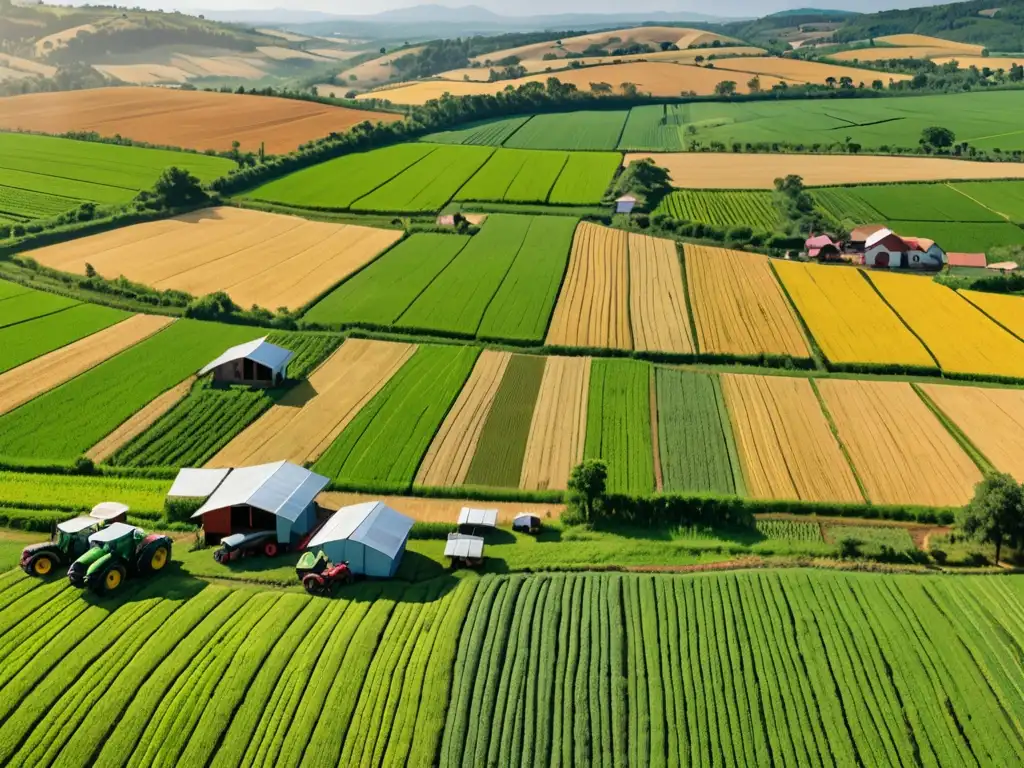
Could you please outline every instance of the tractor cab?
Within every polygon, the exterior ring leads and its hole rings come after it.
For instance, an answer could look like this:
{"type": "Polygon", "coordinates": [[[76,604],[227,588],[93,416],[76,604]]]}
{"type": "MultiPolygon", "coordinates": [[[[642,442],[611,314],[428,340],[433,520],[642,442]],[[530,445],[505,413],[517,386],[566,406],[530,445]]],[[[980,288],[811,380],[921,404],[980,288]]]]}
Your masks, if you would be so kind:
{"type": "Polygon", "coordinates": [[[79,516],[55,525],[50,541],[28,546],[23,550],[20,563],[23,570],[30,575],[47,576],[60,567],[74,561],[90,549],[90,536],[115,522],[125,523],[129,506],[114,502],[104,502],[95,506],[88,515],[79,516]]]}
{"type": "Polygon", "coordinates": [[[91,548],[73,562],[68,572],[69,581],[76,587],[87,587],[101,594],[117,590],[128,575],[151,575],[164,569],[171,557],[171,540],[166,536],[155,534],[147,535],[140,528],[121,522],[116,522],[90,535],[88,539],[91,548]]]}

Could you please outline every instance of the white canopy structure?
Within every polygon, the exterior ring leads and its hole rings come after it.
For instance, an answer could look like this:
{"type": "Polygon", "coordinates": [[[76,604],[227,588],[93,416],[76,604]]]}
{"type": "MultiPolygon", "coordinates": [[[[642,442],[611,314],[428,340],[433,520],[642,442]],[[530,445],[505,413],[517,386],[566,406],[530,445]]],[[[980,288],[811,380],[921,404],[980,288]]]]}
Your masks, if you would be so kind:
{"type": "Polygon", "coordinates": [[[294,522],[328,484],[328,478],[286,461],[231,470],[203,506],[191,516],[196,518],[214,510],[242,506],[249,506],[294,522]]]}
{"type": "Polygon", "coordinates": [[[100,544],[116,540],[137,530],[137,527],[125,523],[117,522],[93,534],[89,538],[90,544],[100,544]]]}
{"type": "Polygon", "coordinates": [[[496,527],[497,523],[498,509],[479,509],[467,507],[463,507],[460,512],[458,522],[458,526],[496,527]]]}
{"type": "Polygon", "coordinates": [[[98,520],[105,521],[112,520],[126,515],[129,510],[129,506],[121,503],[113,502],[103,502],[93,507],[90,513],[90,517],[98,520]]]}
{"type": "Polygon", "coordinates": [[[229,473],[229,469],[217,469],[183,468],[178,473],[167,496],[173,498],[183,498],[206,499],[215,492],[229,473]]]}
{"type": "Polygon", "coordinates": [[[102,520],[89,516],[79,516],[62,522],[57,525],[58,530],[70,534],[74,534],[98,526],[102,524],[102,520]]]}
{"type": "Polygon", "coordinates": [[[321,547],[333,562],[348,562],[353,573],[377,577],[390,577],[395,575],[405,550],[409,534],[414,523],[411,518],[391,508],[381,501],[371,501],[340,508],[309,541],[309,548],[321,547]]]}
{"type": "Polygon", "coordinates": [[[464,559],[481,559],[483,556],[484,544],[484,539],[481,537],[458,534],[449,534],[444,553],[444,557],[464,559]]]}
{"type": "Polygon", "coordinates": [[[283,369],[295,354],[291,351],[268,342],[265,337],[253,341],[232,347],[227,350],[201,370],[198,374],[201,376],[226,363],[247,359],[271,369],[276,372],[283,369]]]}

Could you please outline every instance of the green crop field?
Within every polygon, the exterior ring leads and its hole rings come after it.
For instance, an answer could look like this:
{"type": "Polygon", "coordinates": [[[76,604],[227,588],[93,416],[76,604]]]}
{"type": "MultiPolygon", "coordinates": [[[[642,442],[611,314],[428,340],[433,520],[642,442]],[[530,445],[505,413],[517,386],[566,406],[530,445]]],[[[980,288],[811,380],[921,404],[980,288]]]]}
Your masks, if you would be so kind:
{"type": "Polygon", "coordinates": [[[972,198],[985,207],[1002,215],[1014,222],[1024,222],[1024,182],[1018,181],[990,181],[988,182],[960,182],[950,185],[955,189],[972,198]]]}
{"type": "Polygon", "coordinates": [[[650,386],[651,366],[646,362],[622,359],[594,359],[591,370],[584,455],[588,458],[601,458],[608,464],[608,489],[610,493],[633,494],[649,494],[654,488],[653,448],[652,444],[650,386]]]}
{"type": "Polygon", "coordinates": [[[479,353],[478,348],[468,347],[421,345],[417,351],[359,413],[316,463],[315,470],[340,481],[398,488],[405,488],[412,482],[419,464],[437,430],[466,380],[479,353]]]}
{"type": "Polygon", "coordinates": [[[747,226],[757,231],[772,232],[777,228],[780,218],[779,210],[774,206],[771,192],[762,191],[674,190],[659,203],[656,212],[666,214],[673,218],[725,228],[747,226]]]}
{"type": "Polygon", "coordinates": [[[267,335],[268,342],[281,346],[293,352],[294,356],[288,363],[288,379],[295,381],[307,378],[310,373],[333,353],[344,339],[341,335],[332,333],[300,333],[285,331],[274,331],[267,335]]]}
{"type": "Polygon", "coordinates": [[[0,507],[43,507],[50,509],[85,511],[104,501],[117,500],[130,506],[132,515],[144,517],[158,517],[162,512],[166,495],[171,486],[171,480],[72,475],[53,475],[33,473],[0,472],[0,507]]]}
{"type": "Polygon", "coordinates": [[[488,414],[465,480],[466,485],[505,487],[518,487],[532,417],[544,371],[546,358],[538,356],[513,355],[509,362],[488,414]]]}
{"type": "Polygon", "coordinates": [[[505,147],[525,149],[576,150],[615,150],[628,113],[623,110],[581,111],[566,113],[535,115],[504,142],[505,147]]]}
{"type": "Polygon", "coordinates": [[[402,241],[326,296],[306,313],[305,318],[308,322],[331,326],[353,323],[361,323],[391,326],[426,288],[455,258],[471,239],[465,236],[435,233],[416,233],[402,241]]]}
{"type": "Polygon", "coordinates": [[[551,190],[569,157],[568,152],[497,149],[478,173],[463,186],[454,199],[461,201],[499,201],[533,203],[542,203],[546,201],[551,190]]]}
{"type": "MultiPolygon", "coordinates": [[[[64,310],[0,329],[0,373],[4,372],[110,326],[129,317],[129,313],[97,305],[80,304],[64,310]]],[[[0,298],[0,308],[4,304],[0,298]]]]}
{"type": "Polygon", "coordinates": [[[847,221],[853,224],[863,224],[881,222],[884,218],[881,213],[870,205],[867,201],[853,192],[851,187],[826,187],[822,188],[814,188],[811,193],[818,208],[828,214],[837,222],[847,221]]]}
{"type": "MultiPolygon", "coordinates": [[[[860,223],[870,223],[877,220],[903,220],[949,222],[1004,222],[1003,218],[972,200],[967,196],[944,184],[908,184],[904,185],[871,185],[841,188],[845,199],[856,198],[870,209],[881,215],[860,223]]],[[[861,206],[855,205],[855,210],[859,210],[861,206]]]]}
{"type": "Polygon", "coordinates": [[[424,142],[472,145],[500,146],[528,120],[530,116],[521,116],[471,123],[461,128],[430,134],[423,139],[424,142]]]}
{"type": "Polygon", "coordinates": [[[554,204],[582,205],[599,204],[623,158],[617,153],[572,153],[551,191],[549,201],[554,204]]]}
{"type": "Polygon", "coordinates": [[[860,542],[869,548],[887,546],[897,551],[907,551],[916,549],[912,537],[906,528],[894,526],[857,526],[841,524],[826,525],[826,534],[831,541],[838,543],[845,539],[853,539],[860,542]]]}
{"type": "Polygon", "coordinates": [[[565,273],[577,219],[557,216],[534,216],[516,258],[490,302],[477,330],[477,337],[542,342],[546,332],[565,273]]]}
{"type": "Polygon", "coordinates": [[[174,324],[90,370],[0,417],[0,455],[8,459],[71,462],[157,396],[187,378],[230,346],[258,338],[258,329],[179,319],[174,324]]]}
{"type": "Polygon", "coordinates": [[[620,149],[630,151],[683,151],[685,147],[684,132],[679,128],[684,125],[679,105],[651,105],[631,108],[618,147],[620,149]]]}
{"type": "Polygon", "coordinates": [[[128,203],[141,190],[151,188],[165,167],[176,166],[189,170],[206,183],[226,174],[236,166],[231,160],[200,154],[105,144],[29,134],[0,133],[0,215],[8,213],[17,218],[41,218],[55,215],[87,201],[104,204],[128,203]]]}
{"type": "Polygon", "coordinates": [[[245,194],[248,198],[286,205],[317,209],[346,209],[360,198],[370,193],[431,153],[436,148],[430,145],[410,143],[397,145],[361,153],[346,155],[302,170],[264,184],[245,194]]]}
{"type": "Polygon", "coordinates": [[[264,391],[239,388],[219,389],[200,387],[188,395],[142,434],[120,449],[106,461],[108,465],[126,467],[174,467],[201,466],[211,458],[235,436],[272,405],[273,401],[264,391]]]}
{"type": "Polygon", "coordinates": [[[29,290],[16,292],[6,298],[0,300],[0,329],[15,325],[38,318],[56,314],[67,310],[80,304],[82,302],[59,295],[41,291],[29,290]]]}
{"type": "Polygon", "coordinates": [[[931,238],[947,252],[986,252],[994,246],[1024,244],[1024,230],[1012,223],[975,223],[889,220],[883,223],[899,235],[931,238]]]}
{"type": "Polygon", "coordinates": [[[488,147],[438,145],[424,158],[351,205],[352,210],[374,212],[426,212],[437,211],[447,203],[456,193],[485,163],[494,150],[488,147]]]}
{"type": "Polygon", "coordinates": [[[770,519],[761,519],[756,522],[757,532],[769,540],[799,542],[820,543],[824,541],[820,524],[816,522],[807,522],[790,520],[770,519]]]}
{"type": "Polygon", "coordinates": [[[33,289],[31,289],[16,283],[4,280],[0,280],[0,301],[16,296],[27,293],[33,289]]]}
{"type": "Polygon", "coordinates": [[[733,494],[737,492],[726,430],[732,429],[722,418],[724,403],[717,376],[657,367],[656,372],[657,410],[659,445],[664,491],[669,492],[692,492],[733,494]]]}

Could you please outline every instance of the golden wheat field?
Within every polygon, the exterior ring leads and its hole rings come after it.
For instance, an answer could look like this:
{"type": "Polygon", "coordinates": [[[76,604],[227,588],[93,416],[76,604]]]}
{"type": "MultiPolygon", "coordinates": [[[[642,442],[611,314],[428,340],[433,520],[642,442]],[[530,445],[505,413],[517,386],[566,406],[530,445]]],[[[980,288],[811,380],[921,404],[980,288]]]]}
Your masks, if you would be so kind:
{"type": "Polygon", "coordinates": [[[554,312],[547,336],[547,344],[562,346],[631,349],[632,345],[629,323],[629,308],[627,232],[608,228],[583,221],[576,227],[567,273],[554,312]]]}
{"type": "Polygon", "coordinates": [[[802,330],[772,271],[767,257],[762,255],[687,244],[683,249],[689,297],[697,332],[697,348],[702,353],[743,356],[772,355],[787,355],[797,358],[810,358],[810,351],[802,330]]]}
{"type": "Polygon", "coordinates": [[[921,388],[932,401],[964,434],[967,438],[998,471],[1011,474],[1020,482],[1024,482],[1024,390],[1019,390],[928,384],[921,384],[921,388]]]}
{"type": "Polygon", "coordinates": [[[482,432],[511,356],[509,352],[485,350],[479,356],[471,374],[454,405],[447,415],[424,457],[416,476],[416,483],[420,485],[437,486],[463,485],[482,432]]]}
{"type": "Polygon", "coordinates": [[[565,490],[571,469],[583,459],[587,420],[591,357],[547,357],[537,400],[531,421],[521,472],[520,487],[527,490],[565,490]]]}
{"type": "Polygon", "coordinates": [[[97,464],[104,461],[144,432],[183,399],[189,392],[196,378],[191,376],[153,400],[86,452],[85,456],[97,464]]]}
{"type": "Polygon", "coordinates": [[[331,491],[319,494],[316,501],[326,509],[334,510],[350,505],[373,501],[381,501],[418,522],[427,523],[445,523],[455,525],[462,507],[496,509],[498,513],[498,525],[510,526],[516,516],[525,513],[538,515],[544,523],[558,519],[565,508],[565,504],[488,501],[461,499],[390,496],[331,491]]]}
{"type": "MultiPolygon", "coordinates": [[[[839,61],[855,63],[885,61],[895,59],[927,59],[932,60],[938,57],[948,57],[956,53],[947,47],[927,46],[877,47],[848,50],[832,54],[830,58],[839,61]]],[[[879,78],[886,81],[889,73],[879,72],[879,78]]]]}
{"type": "Polygon", "coordinates": [[[904,382],[868,381],[828,379],[816,382],[823,400],[835,423],[839,437],[846,448],[872,504],[910,504],[936,506],[958,506],[969,501],[975,484],[981,480],[981,472],[910,385],[904,382]]]}
{"type": "Polygon", "coordinates": [[[935,64],[942,65],[951,61],[956,61],[961,69],[972,67],[976,67],[980,70],[986,67],[994,71],[1002,69],[1007,71],[1013,66],[1019,64],[1024,65],[1024,56],[1008,57],[989,57],[962,55],[954,55],[950,56],[938,57],[931,59],[935,64]]]}
{"type": "Polygon", "coordinates": [[[207,463],[208,467],[236,467],[285,459],[301,465],[315,461],[365,405],[390,379],[417,349],[411,344],[357,339],[347,339],[338,350],[312,373],[308,380],[297,385],[255,422],[235,438],[207,463]]]}
{"type": "Polygon", "coordinates": [[[788,294],[828,361],[841,364],[899,365],[935,369],[937,365],[925,348],[877,294],[860,270],[848,267],[807,264],[791,261],[773,260],[772,264],[788,294]]]}
{"type": "MultiPolygon", "coordinates": [[[[381,56],[359,64],[344,70],[335,77],[337,83],[333,85],[320,85],[317,89],[330,88],[341,89],[345,91],[354,87],[386,82],[396,76],[396,70],[393,65],[394,60],[406,55],[412,55],[420,52],[424,46],[414,46],[403,49],[395,49],[381,56]]],[[[324,90],[317,90],[321,93],[328,93],[324,90]]]]}
{"type": "Polygon", "coordinates": [[[230,207],[217,207],[165,220],[135,225],[27,253],[43,265],[74,273],[84,273],[88,262],[101,276],[112,277],[123,275],[134,281],[162,289],[177,289],[198,296],[225,290],[242,308],[257,305],[274,310],[280,307],[298,308],[320,296],[326,290],[369,262],[401,237],[401,231],[316,222],[301,218],[230,207]]]}
{"type": "Polygon", "coordinates": [[[688,152],[670,153],[638,153],[625,154],[624,167],[637,159],[651,158],[655,164],[668,170],[674,187],[700,189],[774,189],[774,179],[791,174],[800,174],[807,186],[822,186],[882,182],[1024,178],[1024,164],[1005,162],[982,162],[937,158],[835,155],[699,153],[688,152]]]}
{"type": "Polygon", "coordinates": [[[895,34],[875,38],[876,41],[891,46],[914,47],[929,47],[938,48],[980,56],[985,47],[981,45],[958,42],[920,34],[895,34]]]}
{"type": "Polygon", "coordinates": [[[883,272],[869,272],[869,277],[886,300],[928,348],[945,372],[1024,378],[1024,344],[990,319],[963,297],[927,277],[883,272]]]}
{"type": "Polygon", "coordinates": [[[910,75],[883,73],[877,71],[790,58],[770,57],[746,57],[742,59],[715,59],[715,70],[726,70],[752,74],[774,76],[790,82],[801,82],[819,84],[825,84],[830,77],[838,82],[844,77],[851,77],[855,86],[863,83],[870,85],[876,79],[900,81],[910,79],[910,75]]]}
{"type": "Polygon", "coordinates": [[[1024,297],[967,290],[960,290],[957,292],[1019,338],[1024,338],[1024,297]]]}
{"type": "Polygon", "coordinates": [[[694,352],[682,281],[681,267],[675,241],[630,233],[628,237],[630,320],[634,349],[646,351],[660,351],[687,354],[694,352]]]}
{"type": "Polygon", "coordinates": [[[129,318],[70,344],[25,363],[0,375],[0,414],[4,414],[43,393],[81,374],[117,354],[151,336],[171,324],[175,319],[164,316],[139,314],[129,318]]]}
{"type": "Polygon", "coordinates": [[[723,374],[721,378],[727,406],[733,428],[748,493],[757,499],[847,502],[863,501],[854,476],[824,415],[809,380],[801,378],[723,374]]]}

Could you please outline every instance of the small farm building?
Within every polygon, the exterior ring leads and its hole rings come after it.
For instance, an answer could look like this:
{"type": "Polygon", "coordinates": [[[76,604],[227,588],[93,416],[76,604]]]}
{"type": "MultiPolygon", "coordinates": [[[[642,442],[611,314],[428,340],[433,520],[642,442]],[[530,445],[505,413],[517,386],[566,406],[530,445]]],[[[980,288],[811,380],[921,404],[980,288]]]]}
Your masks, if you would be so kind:
{"type": "Polygon", "coordinates": [[[192,519],[201,518],[207,541],[213,544],[229,534],[252,531],[276,530],[278,544],[296,545],[316,526],[317,514],[316,497],[329,482],[328,478],[286,461],[231,470],[204,504],[192,515],[192,519]]]}
{"type": "Polygon", "coordinates": [[[805,242],[805,249],[809,258],[827,261],[838,261],[841,257],[841,243],[834,242],[829,235],[824,234],[808,238],[805,242]]]}
{"type": "Polygon", "coordinates": [[[411,518],[396,511],[381,501],[371,501],[340,508],[316,533],[308,544],[309,548],[321,547],[332,563],[347,562],[353,573],[382,578],[394,577],[403,557],[411,528],[414,522],[411,518]]]}
{"type": "Polygon", "coordinates": [[[217,469],[183,468],[178,473],[168,493],[168,498],[183,499],[207,499],[213,494],[230,472],[230,469],[217,469]]]}
{"type": "Polygon", "coordinates": [[[985,253],[961,253],[951,252],[946,254],[948,266],[984,268],[987,264],[985,253]]]}
{"type": "Polygon", "coordinates": [[[281,384],[287,377],[287,365],[294,355],[291,351],[270,343],[264,337],[253,341],[230,348],[198,372],[200,376],[213,372],[214,382],[229,384],[244,384],[261,387],[271,387],[281,384]]]}
{"type": "Polygon", "coordinates": [[[1011,272],[1018,269],[1018,263],[1011,261],[1006,261],[986,265],[986,268],[993,270],[1004,272],[1011,272]]]}
{"type": "Polygon", "coordinates": [[[887,228],[883,225],[868,224],[860,226],[852,230],[849,237],[848,242],[850,249],[859,252],[863,252],[866,246],[867,239],[879,231],[887,228]]]}
{"type": "Polygon", "coordinates": [[[915,269],[940,269],[945,262],[945,254],[939,246],[929,239],[899,236],[886,227],[867,238],[864,254],[864,264],[869,267],[915,269]]]}
{"type": "Polygon", "coordinates": [[[628,214],[632,212],[637,202],[637,198],[632,195],[624,195],[616,199],[616,213],[621,213],[628,214]]]}
{"type": "Polygon", "coordinates": [[[482,537],[455,533],[448,536],[444,552],[444,556],[451,559],[454,565],[459,564],[470,566],[482,564],[485,541],[482,537]]]}
{"type": "Polygon", "coordinates": [[[467,507],[463,507],[460,511],[458,522],[460,530],[464,528],[470,529],[481,528],[495,528],[497,524],[498,509],[479,509],[467,507]]]}

